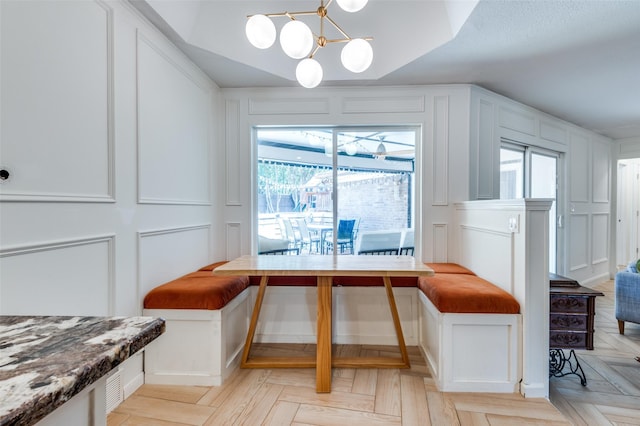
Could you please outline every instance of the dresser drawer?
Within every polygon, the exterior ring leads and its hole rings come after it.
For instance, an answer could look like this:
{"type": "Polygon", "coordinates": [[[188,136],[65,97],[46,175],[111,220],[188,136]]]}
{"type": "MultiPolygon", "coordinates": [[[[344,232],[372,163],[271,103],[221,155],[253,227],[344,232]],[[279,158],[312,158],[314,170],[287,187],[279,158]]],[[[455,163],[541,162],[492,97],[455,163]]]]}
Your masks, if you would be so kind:
{"type": "Polygon", "coordinates": [[[588,327],[589,323],[589,318],[587,315],[577,314],[551,313],[550,316],[550,330],[562,330],[585,331],[590,331],[588,327]]]}
{"type": "Polygon", "coordinates": [[[550,348],[588,348],[593,345],[588,343],[588,332],[579,332],[563,331],[551,330],[549,336],[549,344],[550,348]]]}
{"type": "Polygon", "coordinates": [[[588,313],[589,297],[585,296],[557,295],[551,295],[550,302],[550,312],[573,313],[588,313]]]}

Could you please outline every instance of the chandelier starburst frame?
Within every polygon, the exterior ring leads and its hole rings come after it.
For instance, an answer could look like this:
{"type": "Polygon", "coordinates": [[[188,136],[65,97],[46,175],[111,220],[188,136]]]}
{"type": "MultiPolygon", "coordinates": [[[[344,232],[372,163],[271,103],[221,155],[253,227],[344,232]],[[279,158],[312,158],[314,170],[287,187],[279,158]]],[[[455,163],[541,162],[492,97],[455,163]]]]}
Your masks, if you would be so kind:
{"type": "MultiPolygon", "coordinates": [[[[346,43],[341,52],[341,61],[344,67],[351,72],[358,73],[365,71],[371,65],[373,58],[373,51],[369,42],[374,39],[370,37],[351,38],[328,14],[327,9],[334,0],[325,1],[321,0],[318,9],[311,11],[289,12],[249,15],[245,28],[247,37],[252,45],[261,49],[267,49],[274,44],[276,37],[276,28],[271,18],[286,17],[290,20],[281,28],[279,42],[285,54],[294,59],[301,59],[296,68],[296,78],[303,87],[310,88],[316,87],[323,79],[323,67],[314,58],[319,49],[331,43],[346,43]],[[319,34],[314,34],[306,24],[295,17],[315,14],[320,18],[319,34]],[[329,39],[324,35],[325,20],[329,23],[341,34],[343,38],[329,39]]],[[[337,5],[347,12],[356,12],[360,10],[367,4],[368,0],[336,0],[337,5]]]]}

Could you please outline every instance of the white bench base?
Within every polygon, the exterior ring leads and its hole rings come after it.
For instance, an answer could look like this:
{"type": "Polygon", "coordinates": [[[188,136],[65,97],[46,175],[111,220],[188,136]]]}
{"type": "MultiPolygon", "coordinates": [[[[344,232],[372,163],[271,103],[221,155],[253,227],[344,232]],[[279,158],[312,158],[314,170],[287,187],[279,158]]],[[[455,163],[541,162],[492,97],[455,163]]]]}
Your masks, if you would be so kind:
{"type": "Polygon", "coordinates": [[[143,309],[144,316],[164,317],[166,324],[166,332],[145,348],[145,383],[154,384],[205,386],[219,386],[238,367],[247,332],[250,313],[253,306],[249,304],[250,288],[247,288],[222,309],[218,310],[154,309],[143,309]]]}
{"type": "Polygon", "coordinates": [[[422,292],[418,291],[419,295],[420,327],[420,347],[440,391],[447,392],[478,392],[511,393],[518,392],[519,383],[522,376],[521,353],[521,334],[522,320],[520,314],[471,314],[441,313],[422,292]]]}
{"type": "MultiPolygon", "coordinates": [[[[335,286],[332,290],[333,302],[333,344],[347,344],[397,345],[398,343],[386,293],[384,287],[335,286]]],[[[264,343],[316,343],[317,288],[310,286],[274,286],[267,287],[258,323],[254,341],[264,343]]],[[[406,344],[412,346],[418,345],[418,312],[417,287],[395,287],[393,290],[406,344]]],[[[252,287],[251,300],[252,309],[257,293],[257,287],[252,287]]]]}
{"type": "MultiPolygon", "coordinates": [[[[485,392],[508,393],[518,392],[522,374],[521,351],[521,334],[522,322],[520,314],[464,314],[440,313],[421,291],[413,288],[393,288],[407,345],[420,347],[440,391],[449,392],[485,392]]],[[[221,310],[173,310],[144,309],[144,315],[159,316],[166,320],[166,332],[145,348],[145,382],[152,384],[218,386],[238,366],[258,288],[252,285],[221,310]]],[[[339,344],[362,344],[397,345],[384,287],[333,287],[333,342],[339,344]]],[[[267,287],[254,341],[268,343],[315,343],[316,321],[316,287],[297,286],[267,287]]]]}

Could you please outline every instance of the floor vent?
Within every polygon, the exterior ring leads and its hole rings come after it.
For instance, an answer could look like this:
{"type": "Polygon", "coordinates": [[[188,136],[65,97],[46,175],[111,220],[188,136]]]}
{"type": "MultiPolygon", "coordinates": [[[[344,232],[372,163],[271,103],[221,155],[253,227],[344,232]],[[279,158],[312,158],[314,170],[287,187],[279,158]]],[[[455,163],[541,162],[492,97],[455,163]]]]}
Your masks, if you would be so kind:
{"type": "Polygon", "coordinates": [[[106,384],[106,410],[108,414],[119,405],[123,400],[123,390],[121,378],[120,371],[116,371],[112,376],[107,379],[106,384]]]}

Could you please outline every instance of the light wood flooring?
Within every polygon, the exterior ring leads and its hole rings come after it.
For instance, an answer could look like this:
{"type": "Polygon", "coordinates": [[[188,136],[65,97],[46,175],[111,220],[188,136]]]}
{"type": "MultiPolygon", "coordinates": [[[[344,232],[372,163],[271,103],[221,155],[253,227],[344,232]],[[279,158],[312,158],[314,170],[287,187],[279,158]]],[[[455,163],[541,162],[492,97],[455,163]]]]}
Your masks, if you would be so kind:
{"type": "Polygon", "coordinates": [[[594,351],[581,350],[576,352],[587,379],[587,387],[582,387],[577,377],[550,378],[550,400],[574,425],[640,425],[640,363],[634,359],[640,355],[640,325],[631,323],[625,324],[625,335],[620,335],[614,315],[613,281],[608,281],[592,287],[606,294],[596,298],[596,307],[594,345],[594,351]]]}
{"type": "MultiPolygon", "coordinates": [[[[577,351],[589,384],[583,388],[575,375],[550,379],[551,400],[555,406],[545,399],[526,399],[517,394],[438,393],[418,348],[409,347],[412,366],[410,370],[386,369],[334,369],[331,394],[315,393],[315,371],[311,369],[238,370],[220,387],[191,387],[144,385],[112,412],[108,417],[108,426],[147,425],[368,425],[571,425],[640,425],[640,364],[633,358],[640,354],[640,325],[627,324],[626,336],[619,336],[613,314],[612,281],[594,287],[607,294],[596,301],[596,338],[594,351],[577,351]]],[[[397,353],[396,348],[380,346],[337,345],[333,348],[343,356],[365,355],[374,356],[397,353]]],[[[255,345],[255,354],[283,355],[315,351],[314,345],[264,345],[255,345]]]]}

